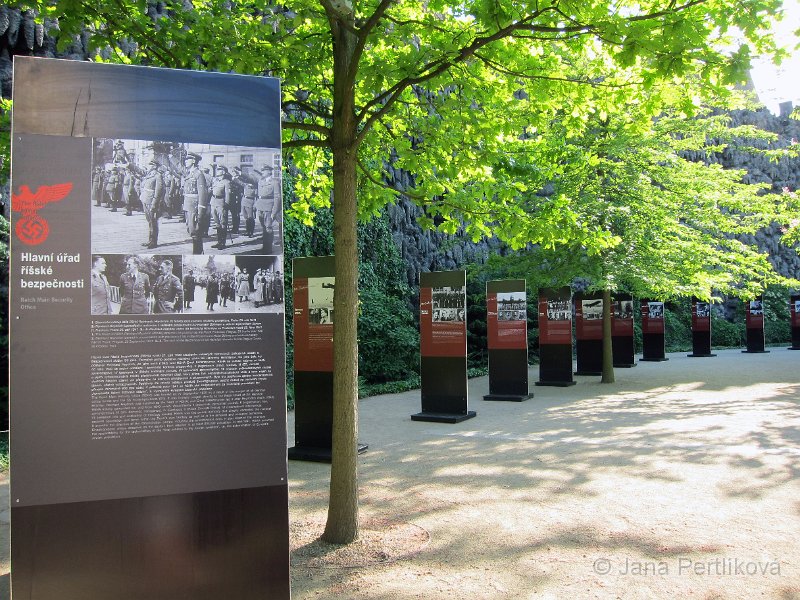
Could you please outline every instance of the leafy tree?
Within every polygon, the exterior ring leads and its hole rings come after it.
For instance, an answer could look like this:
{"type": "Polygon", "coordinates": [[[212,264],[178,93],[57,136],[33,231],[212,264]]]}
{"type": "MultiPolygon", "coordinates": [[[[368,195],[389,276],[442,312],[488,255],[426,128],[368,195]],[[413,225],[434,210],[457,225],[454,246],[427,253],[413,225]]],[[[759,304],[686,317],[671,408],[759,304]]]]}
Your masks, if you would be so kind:
{"type": "Polygon", "coordinates": [[[775,51],[764,26],[780,8],[780,0],[689,0],[495,1],[393,0],[298,0],[279,5],[259,1],[205,0],[152,4],[131,0],[43,0],[36,5],[41,15],[58,19],[64,45],[84,26],[91,28],[95,46],[109,46],[103,57],[115,61],[277,75],[284,81],[285,148],[300,169],[297,210],[302,215],[333,200],[337,288],[334,301],[336,310],[333,458],[328,519],[324,538],[344,544],[358,535],[357,452],[357,218],[375,214],[398,193],[385,185],[384,169],[388,162],[415,175],[410,197],[426,207],[429,223],[451,234],[464,224],[467,233],[476,237],[492,232],[518,247],[533,241],[551,245],[568,240],[590,247],[608,245],[609,237],[586,229],[572,219],[566,200],[540,207],[534,215],[519,197],[554,177],[560,166],[539,152],[540,137],[519,138],[520,131],[540,131],[566,106],[562,124],[570,133],[584,129],[587,116],[639,101],[652,112],[659,108],[659,80],[679,81],[696,74],[710,87],[719,89],[744,78],[751,47],[758,52],[775,51]],[[535,154],[541,168],[536,180],[520,181],[511,169],[495,168],[508,156],[531,163],[535,154]],[[576,75],[574,66],[580,58],[586,66],[576,75]],[[603,96],[592,93],[603,86],[603,96]]]}

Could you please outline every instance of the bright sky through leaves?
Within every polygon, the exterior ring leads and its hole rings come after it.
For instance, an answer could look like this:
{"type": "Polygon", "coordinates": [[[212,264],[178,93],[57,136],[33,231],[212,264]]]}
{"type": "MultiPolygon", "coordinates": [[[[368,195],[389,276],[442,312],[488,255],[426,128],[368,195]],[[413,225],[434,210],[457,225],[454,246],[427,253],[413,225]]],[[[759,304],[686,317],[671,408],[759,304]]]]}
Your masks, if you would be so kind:
{"type": "Polygon", "coordinates": [[[769,60],[761,59],[754,59],[751,74],[758,93],[761,100],[773,113],[778,114],[779,110],[778,106],[780,102],[791,100],[795,107],[800,106],[800,48],[796,48],[800,40],[795,32],[800,28],[800,0],[784,0],[785,18],[780,22],[776,22],[774,27],[779,43],[793,54],[790,58],[784,60],[780,66],[773,65],[769,60]]]}

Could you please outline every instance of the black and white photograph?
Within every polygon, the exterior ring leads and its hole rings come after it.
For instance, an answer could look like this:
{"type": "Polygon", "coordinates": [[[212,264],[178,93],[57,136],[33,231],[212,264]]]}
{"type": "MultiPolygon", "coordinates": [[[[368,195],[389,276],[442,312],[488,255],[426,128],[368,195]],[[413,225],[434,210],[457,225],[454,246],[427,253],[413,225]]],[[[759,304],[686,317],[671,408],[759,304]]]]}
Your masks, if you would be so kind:
{"type": "Polygon", "coordinates": [[[564,299],[548,299],[547,304],[547,317],[549,321],[567,321],[571,320],[572,314],[571,301],[564,299]]]}
{"type": "Polygon", "coordinates": [[[696,316],[704,318],[710,317],[710,304],[706,302],[697,302],[695,306],[696,316]]]}
{"type": "Polygon", "coordinates": [[[526,320],[526,301],[525,294],[521,292],[497,292],[497,313],[499,321],[521,321],[526,320]]]}
{"type": "Polygon", "coordinates": [[[648,302],[648,319],[664,319],[664,302],[648,302]]]}
{"type": "Polygon", "coordinates": [[[794,304],[795,314],[800,314],[800,301],[795,301],[794,304]]]}
{"type": "Polygon", "coordinates": [[[235,266],[232,292],[236,299],[236,311],[251,313],[272,313],[279,314],[284,312],[284,288],[282,256],[237,256],[235,266]]]}
{"type": "Polygon", "coordinates": [[[432,322],[465,322],[465,291],[463,287],[456,288],[448,287],[437,287],[432,289],[432,322]]]}
{"type": "Polygon", "coordinates": [[[144,140],[95,138],[93,142],[91,185],[91,247],[95,253],[135,253],[143,249],[180,255],[221,254],[282,254],[282,195],[280,150],[274,149],[144,140]]]}
{"type": "Polygon", "coordinates": [[[181,281],[182,257],[174,255],[114,254],[93,254],[90,277],[91,285],[91,315],[130,315],[169,314],[182,311],[184,303],[183,288],[181,281]]]}
{"type": "Polygon", "coordinates": [[[333,304],[335,284],[335,277],[314,277],[308,279],[308,298],[309,324],[318,325],[326,325],[333,324],[333,304]]]}
{"type": "Polygon", "coordinates": [[[603,316],[603,299],[595,299],[593,300],[582,300],[582,312],[584,320],[602,320],[603,316]]]}
{"type": "Polygon", "coordinates": [[[236,309],[234,289],[235,265],[235,257],[222,255],[185,255],[183,263],[184,312],[192,314],[233,313],[236,309]]]}
{"type": "Polygon", "coordinates": [[[633,319],[633,300],[617,300],[613,302],[614,318],[617,319],[633,319]]]}
{"type": "Polygon", "coordinates": [[[763,315],[763,300],[754,300],[749,302],[749,311],[751,315],[763,315]]]}

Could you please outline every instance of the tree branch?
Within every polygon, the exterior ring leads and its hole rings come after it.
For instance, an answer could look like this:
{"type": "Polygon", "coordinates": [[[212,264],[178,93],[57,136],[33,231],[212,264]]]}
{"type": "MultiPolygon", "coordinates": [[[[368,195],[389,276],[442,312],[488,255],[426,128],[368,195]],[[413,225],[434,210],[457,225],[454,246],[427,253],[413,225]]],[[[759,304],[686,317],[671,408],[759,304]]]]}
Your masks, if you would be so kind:
{"type": "Polygon", "coordinates": [[[295,139],[282,143],[282,149],[291,148],[309,147],[326,148],[330,148],[330,144],[328,140],[312,139],[295,139]]]}
{"type": "Polygon", "coordinates": [[[286,121],[283,121],[282,125],[284,129],[289,129],[306,131],[318,133],[326,137],[330,136],[331,132],[330,128],[321,125],[310,123],[286,121]]]}

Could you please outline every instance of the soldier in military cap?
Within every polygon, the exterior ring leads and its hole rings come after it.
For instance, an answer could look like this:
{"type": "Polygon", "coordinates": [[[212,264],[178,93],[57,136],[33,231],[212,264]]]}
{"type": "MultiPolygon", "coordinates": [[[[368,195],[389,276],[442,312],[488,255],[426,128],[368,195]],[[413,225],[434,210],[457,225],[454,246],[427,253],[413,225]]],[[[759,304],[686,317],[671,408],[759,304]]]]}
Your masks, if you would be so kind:
{"type": "Polygon", "coordinates": [[[262,175],[257,184],[257,196],[255,204],[256,216],[262,228],[262,251],[266,254],[273,254],[273,248],[274,233],[273,226],[277,221],[281,205],[281,191],[280,180],[271,164],[263,164],[262,175]]]}
{"type": "Polygon", "coordinates": [[[120,314],[149,314],[149,296],[151,292],[151,283],[148,275],[138,270],[138,262],[136,258],[132,256],[126,260],[126,272],[120,276],[121,299],[120,314]]]}
{"type": "Polygon", "coordinates": [[[230,182],[230,203],[228,209],[230,214],[231,232],[238,235],[240,226],[240,219],[241,203],[244,191],[244,183],[241,178],[242,174],[240,167],[236,166],[233,169],[233,175],[230,182]]]}
{"type": "Polygon", "coordinates": [[[113,166],[109,171],[105,179],[105,191],[107,202],[107,207],[111,209],[111,212],[117,212],[117,207],[119,204],[122,193],[122,178],[118,168],[113,166]]]}
{"type": "Polygon", "coordinates": [[[184,161],[185,171],[183,182],[184,210],[186,215],[187,230],[193,242],[193,254],[203,254],[203,232],[208,219],[209,203],[209,192],[205,176],[198,165],[202,157],[195,153],[188,153],[184,161]]]}
{"type": "MultiPolygon", "coordinates": [[[[255,228],[255,204],[257,192],[257,183],[258,179],[243,173],[239,170],[236,174],[234,181],[238,182],[243,188],[240,216],[245,222],[245,235],[249,237],[253,237],[255,228]]],[[[254,170],[260,179],[261,173],[254,170]]]]}
{"type": "Polygon", "coordinates": [[[151,160],[148,166],[148,170],[142,180],[140,195],[144,212],[148,223],[149,235],[147,243],[142,244],[150,249],[157,247],[157,242],[159,227],[159,219],[161,207],[161,201],[164,191],[164,186],[162,174],[159,170],[159,165],[156,160],[151,160]]]}
{"type": "Polygon", "coordinates": [[[173,265],[171,260],[167,259],[162,262],[159,268],[160,274],[153,289],[154,297],[154,313],[165,313],[182,312],[184,304],[184,292],[179,278],[172,273],[173,265]]]}
{"type": "Polygon", "coordinates": [[[230,203],[231,186],[230,183],[230,176],[226,167],[221,165],[217,165],[215,171],[215,175],[212,181],[211,188],[211,196],[210,205],[216,231],[217,244],[213,245],[212,248],[219,249],[224,249],[226,246],[227,228],[227,210],[230,203]]]}
{"type": "Polygon", "coordinates": [[[97,165],[94,170],[92,181],[92,196],[96,206],[100,207],[103,199],[104,177],[103,168],[97,165]]]}

